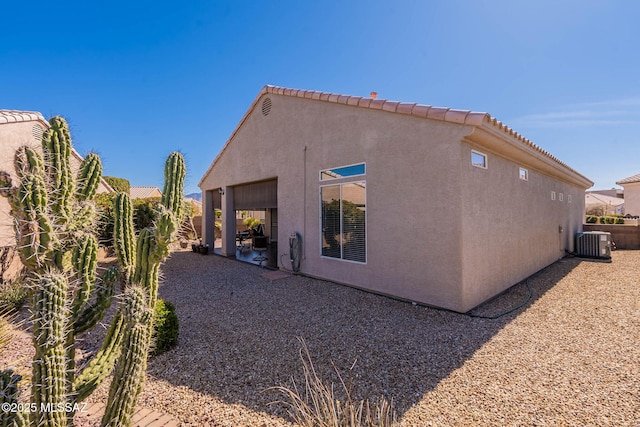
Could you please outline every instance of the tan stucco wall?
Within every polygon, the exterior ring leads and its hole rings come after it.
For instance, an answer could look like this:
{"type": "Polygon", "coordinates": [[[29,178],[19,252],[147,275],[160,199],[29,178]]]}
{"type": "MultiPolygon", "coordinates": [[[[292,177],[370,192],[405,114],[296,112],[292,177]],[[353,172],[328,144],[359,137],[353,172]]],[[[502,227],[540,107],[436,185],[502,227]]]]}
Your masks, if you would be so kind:
{"type": "Polygon", "coordinates": [[[573,251],[575,233],[582,230],[582,218],[584,210],[584,189],[541,173],[524,162],[513,162],[496,153],[464,142],[461,146],[462,154],[461,174],[464,178],[460,193],[462,201],[463,280],[464,294],[463,312],[474,307],[564,256],[565,250],[573,251]],[[472,149],[485,153],[488,158],[488,169],[473,167],[470,160],[472,149]],[[519,179],[519,167],[528,169],[528,181],[519,179]],[[551,191],[555,192],[555,201],[551,196],[551,191]]]}
{"type": "MultiPolygon", "coordinates": [[[[33,136],[32,131],[34,125],[39,125],[44,129],[43,125],[31,120],[30,122],[24,122],[0,124],[0,171],[4,171],[9,173],[12,179],[13,185],[17,185],[17,177],[15,173],[13,162],[15,150],[19,147],[25,145],[39,146],[39,141],[33,136]]],[[[0,197],[0,246],[15,246],[16,243],[13,218],[10,214],[11,209],[7,197],[0,197]]],[[[21,264],[17,255],[12,260],[14,261],[4,276],[4,280],[9,280],[15,277],[21,268],[21,264]]]]}
{"type": "Polygon", "coordinates": [[[575,213],[585,203],[581,194],[558,183],[557,191],[565,194],[565,205],[545,206],[554,182],[547,176],[539,177],[529,168],[529,186],[540,189],[532,194],[519,191],[518,166],[491,157],[489,170],[472,169],[470,162],[471,144],[462,142],[475,129],[471,126],[272,94],[264,96],[236,132],[231,142],[219,156],[214,166],[202,179],[205,240],[213,246],[213,236],[209,212],[211,189],[225,188],[223,199],[233,194],[232,185],[278,177],[278,260],[288,260],[288,238],[294,231],[302,234],[305,253],[300,267],[303,273],[423,303],[461,311],[469,309],[560,257],[562,244],[568,248],[569,232],[581,224],[582,210],[576,215],[574,224],[568,219],[566,196],[571,192],[575,213]],[[363,264],[320,257],[320,185],[366,179],[367,217],[367,263],[363,264]],[[320,170],[353,164],[366,162],[366,176],[319,182],[320,170]],[[526,236],[538,238],[537,244],[521,240],[514,248],[510,238],[524,226],[526,236]],[[259,108],[265,96],[272,99],[271,113],[265,117],[259,108]],[[500,257],[501,268],[486,260],[500,257]],[[558,232],[558,225],[565,226],[564,238],[558,232]],[[514,179],[505,177],[515,169],[514,179]],[[489,237],[495,240],[487,246],[489,237]]]}
{"type": "MultiPolygon", "coordinates": [[[[0,171],[4,171],[9,173],[12,179],[14,187],[17,183],[17,177],[15,173],[13,161],[16,149],[24,145],[30,145],[34,147],[39,147],[39,142],[32,133],[33,126],[38,125],[44,129],[42,125],[34,121],[24,122],[0,124],[0,171]]],[[[13,220],[10,214],[10,209],[8,201],[6,197],[0,197],[0,246],[11,245],[15,244],[15,233],[13,227],[13,220]]]]}
{"type": "Polygon", "coordinates": [[[623,184],[624,192],[624,210],[625,214],[629,214],[633,216],[637,216],[640,215],[640,182],[635,183],[623,184]]]}

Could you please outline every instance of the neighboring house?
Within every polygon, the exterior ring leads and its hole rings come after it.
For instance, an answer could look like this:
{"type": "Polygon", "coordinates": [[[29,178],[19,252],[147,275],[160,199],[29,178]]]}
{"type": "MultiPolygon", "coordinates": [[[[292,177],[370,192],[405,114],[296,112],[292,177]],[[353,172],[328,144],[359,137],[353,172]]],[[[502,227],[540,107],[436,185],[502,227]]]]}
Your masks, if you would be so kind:
{"type": "Polygon", "coordinates": [[[235,232],[235,210],[266,209],[265,232],[277,245],[278,267],[289,269],[290,235],[300,233],[302,240],[301,273],[408,300],[462,312],[466,312],[564,256],[574,245],[574,235],[582,230],[584,210],[584,191],[594,183],[488,114],[320,92],[264,86],[198,184],[203,192],[203,236],[205,243],[214,246],[214,209],[222,209],[222,254],[231,257],[236,255],[235,232]]]}
{"type": "Polygon", "coordinates": [[[625,213],[625,199],[615,196],[606,195],[599,192],[585,192],[585,207],[587,215],[621,215],[625,213]]]}
{"type": "Polygon", "coordinates": [[[161,191],[158,187],[150,186],[130,186],[130,199],[151,198],[158,198],[162,197],[161,191]]]}
{"type": "Polygon", "coordinates": [[[624,190],[625,206],[625,213],[632,216],[640,216],[640,174],[638,174],[618,181],[615,184],[622,186],[624,190]]]}
{"type": "MultiPolygon", "coordinates": [[[[18,182],[14,167],[14,157],[16,149],[25,145],[29,145],[41,151],[41,141],[43,133],[50,125],[39,112],[0,110],[0,170],[9,173],[15,186],[18,182]]],[[[0,247],[14,247],[16,243],[13,219],[10,214],[10,207],[6,197],[0,197],[0,247]]],[[[71,165],[74,172],[78,170],[83,158],[80,154],[72,150],[71,165]]],[[[99,185],[98,192],[112,192],[113,190],[103,179],[99,185]]]]}

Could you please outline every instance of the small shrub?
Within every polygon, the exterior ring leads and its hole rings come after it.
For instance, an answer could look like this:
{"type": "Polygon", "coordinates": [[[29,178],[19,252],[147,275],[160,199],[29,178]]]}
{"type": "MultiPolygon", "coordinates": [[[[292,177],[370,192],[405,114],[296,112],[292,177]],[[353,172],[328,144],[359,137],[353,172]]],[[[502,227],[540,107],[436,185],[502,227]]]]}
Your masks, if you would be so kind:
{"type": "Polygon", "coordinates": [[[615,224],[623,224],[625,223],[624,218],[620,217],[616,217],[615,220],[615,224]]]}
{"type": "Polygon", "coordinates": [[[175,347],[178,343],[179,325],[179,321],[175,311],[175,307],[169,302],[158,298],[155,309],[154,328],[151,355],[159,355],[175,347]]]}
{"type": "Polygon", "coordinates": [[[109,176],[103,176],[103,179],[114,189],[116,193],[123,192],[130,195],[130,188],[131,186],[129,180],[122,178],[115,177],[109,176]]]}
{"type": "Polygon", "coordinates": [[[12,282],[3,284],[0,288],[0,312],[5,313],[11,313],[19,310],[24,303],[28,295],[28,286],[20,279],[12,282]]]}
{"type": "Polygon", "coordinates": [[[586,223],[593,224],[597,223],[598,219],[598,217],[593,215],[587,215],[586,218],[586,223]]]}
{"type": "Polygon", "coordinates": [[[159,214],[159,207],[161,204],[161,198],[142,198],[132,200],[133,207],[134,227],[138,232],[143,229],[148,227],[152,227],[157,219],[159,214]]]}
{"type": "Polygon", "coordinates": [[[604,217],[606,218],[606,224],[614,224],[616,218],[611,216],[604,217]]]}
{"type": "Polygon", "coordinates": [[[249,217],[243,220],[243,224],[250,230],[252,230],[260,224],[261,224],[261,221],[259,219],[251,217],[249,217]]]}
{"type": "Polygon", "coordinates": [[[601,224],[606,224],[606,217],[604,216],[600,216],[601,217],[598,217],[600,225],[601,224]]]}

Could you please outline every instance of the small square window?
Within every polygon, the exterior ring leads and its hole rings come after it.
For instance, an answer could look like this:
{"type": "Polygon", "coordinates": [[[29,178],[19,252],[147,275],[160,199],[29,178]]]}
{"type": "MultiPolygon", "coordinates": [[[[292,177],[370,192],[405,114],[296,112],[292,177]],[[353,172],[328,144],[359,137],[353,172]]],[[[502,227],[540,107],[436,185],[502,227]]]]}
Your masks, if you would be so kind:
{"type": "Polygon", "coordinates": [[[555,191],[551,191],[551,200],[556,200],[556,193],[555,191]]]}
{"type": "Polygon", "coordinates": [[[528,170],[524,168],[520,167],[519,170],[519,179],[524,181],[528,181],[528,170]]]}
{"type": "Polygon", "coordinates": [[[471,162],[473,166],[485,169],[487,169],[487,158],[486,154],[481,153],[474,150],[472,150],[471,153],[471,162]]]}

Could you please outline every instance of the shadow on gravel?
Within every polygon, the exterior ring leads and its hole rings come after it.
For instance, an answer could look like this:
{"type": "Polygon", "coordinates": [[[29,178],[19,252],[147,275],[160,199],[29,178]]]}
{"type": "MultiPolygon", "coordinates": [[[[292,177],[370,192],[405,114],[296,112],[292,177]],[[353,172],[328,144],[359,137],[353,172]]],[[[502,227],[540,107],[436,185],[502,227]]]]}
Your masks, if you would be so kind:
{"type": "MultiPolygon", "coordinates": [[[[150,360],[148,373],[178,386],[186,386],[198,392],[211,394],[226,402],[242,404],[252,409],[286,417],[286,407],[281,404],[269,405],[283,397],[276,392],[264,390],[277,385],[289,386],[292,375],[301,384],[301,369],[297,336],[306,340],[317,371],[326,381],[338,381],[332,362],[345,378],[354,378],[356,398],[376,398],[381,395],[394,399],[399,418],[442,380],[459,367],[500,330],[530,306],[581,262],[577,259],[564,259],[537,273],[528,280],[533,297],[521,308],[496,320],[482,319],[399,301],[328,282],[297,276],[271,281],[259,276],[267,270],[216,256],[203,257],[189,252],[174,253],[163,267],[165,279],[159,290],[160,297],[175,303],[180,322],[180,343],[178,348],[150,360]],[[197,257],[196,269],[192,258],[197,257]]],[[[493,316],[521,304],[529,295],[529,288],[522,282],[492,300],[473,310],[474,314],[493,316]]]]}

